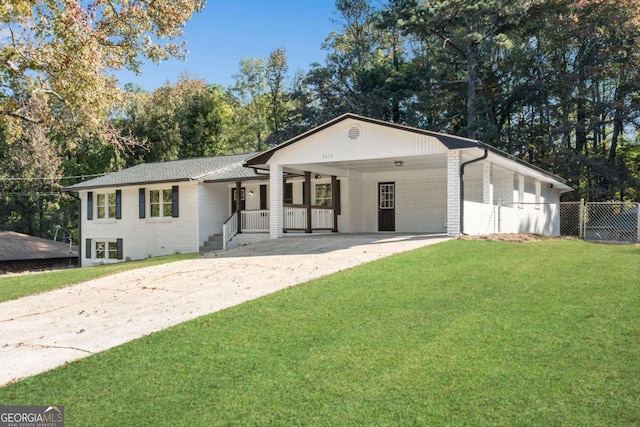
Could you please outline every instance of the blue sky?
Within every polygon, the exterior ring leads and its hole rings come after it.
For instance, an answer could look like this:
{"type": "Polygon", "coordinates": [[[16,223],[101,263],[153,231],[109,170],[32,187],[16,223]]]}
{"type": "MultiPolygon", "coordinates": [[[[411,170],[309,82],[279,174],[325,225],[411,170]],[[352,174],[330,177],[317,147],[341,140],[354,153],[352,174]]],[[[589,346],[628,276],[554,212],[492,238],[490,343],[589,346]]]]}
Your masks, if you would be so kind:
{"type": "Polygon", "coordinates": [[[189,53],[185,61],[171,60],[158,64],[148,62],[142,67],[142,76],[131,73],[116,73],[121,85],[130,82],[140,85],[143,89],[152,90],[163,85],[168,81],[175,82],[182,73],[187,72],[208,82],[229,86],[234,83],[233,75],[238,73],[240,59],[247,57],[258,57],[265,58],[275,49],[284,47],[287,53],[290,75],[299,69],[307,70],[312,62],[323,63],[327,52],[321,49],[321,45],[330,32],[335,30],[335,0],[208,0],[204,11],[193,16],[186,26],[184,35],[189,53]]]}

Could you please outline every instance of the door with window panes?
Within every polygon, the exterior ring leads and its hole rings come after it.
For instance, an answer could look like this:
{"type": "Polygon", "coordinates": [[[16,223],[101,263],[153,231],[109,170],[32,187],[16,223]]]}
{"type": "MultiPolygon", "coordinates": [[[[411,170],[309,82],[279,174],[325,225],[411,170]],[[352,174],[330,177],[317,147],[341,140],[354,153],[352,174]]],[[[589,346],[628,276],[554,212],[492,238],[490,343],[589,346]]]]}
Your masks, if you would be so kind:
{"type": "Polygon", "coordinates": [[[378,231],[395,231],[395,182],[388,182],[386,183],[379,183],[378,198],[378,231]]]}

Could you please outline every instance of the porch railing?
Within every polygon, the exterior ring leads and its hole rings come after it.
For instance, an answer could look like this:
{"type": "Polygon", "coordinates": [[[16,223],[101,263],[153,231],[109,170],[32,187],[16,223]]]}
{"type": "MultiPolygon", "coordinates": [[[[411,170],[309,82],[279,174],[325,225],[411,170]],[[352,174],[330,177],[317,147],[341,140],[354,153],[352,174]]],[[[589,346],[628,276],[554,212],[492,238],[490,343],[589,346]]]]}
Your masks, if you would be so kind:
{"type": "MultiPolygon", "coordinates": [[[[240,212],[241,228],[242,232],[269,232],[270,210],[248,210],[240,212]]],[[[284,230],[306,230],[307,226],[307,207],[284,206],[284,219],[283,226],[284,230]]],[[[311,210],[313,230],[332,230],[334,226],[334,218],[333,209],[329,208],[314,207],[311,210]]],[[[238,234],[238,216],[236,211],[223,223],[223,250],[226,250],[229,241],[238,234]]]]}
{"type": "MultiPolygon", "coordinates": [[[[307,207],[284,206],[284,215],[283,228],[286,230],[306,230],[307,226],[307,207]]],[[[334,221],[333,209],[329,208],[311,208],[311,220],[312,229],[317,230],[329,230],[333,229],[334,221]]]]}
{"type": "Polygon", "coordinates": [[[333,229],[334,225],[334,218],[333,209],[327,208],[312,208],[312,229],[333,229]]]}
{"type": "Polygon", "coordinates": [[[223,250],[227,250],[227,244],[237,233],[238,229],[237,212],[234,212],[227,220],[223,225],[223,250]]]}
{"type": "Polygon", "coordinates": [[[242,230],[249,232],[269,232],[269,210],[251,210],[249,211],[241,211],[242,223],[242,230]]]}

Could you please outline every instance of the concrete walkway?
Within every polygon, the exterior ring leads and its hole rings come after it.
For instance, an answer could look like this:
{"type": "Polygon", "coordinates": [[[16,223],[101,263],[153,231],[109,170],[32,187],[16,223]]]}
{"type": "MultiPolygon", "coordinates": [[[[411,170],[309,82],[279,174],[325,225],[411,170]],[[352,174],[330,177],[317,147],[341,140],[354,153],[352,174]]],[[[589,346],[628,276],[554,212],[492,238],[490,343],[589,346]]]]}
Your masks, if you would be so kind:
{"type": "Polygon", "coordinates": [[[71,361],[85,357],[171,326],[329,274],[397,253],[446,240],[445,236],[388,234],[352,235],[337,234],[290,237],[256,243],[227,251],[212,254],[205,258],[178,262],[120,273],[69,287],[11,301],[0,303],[0,386],[46,371],[71,361]]]}

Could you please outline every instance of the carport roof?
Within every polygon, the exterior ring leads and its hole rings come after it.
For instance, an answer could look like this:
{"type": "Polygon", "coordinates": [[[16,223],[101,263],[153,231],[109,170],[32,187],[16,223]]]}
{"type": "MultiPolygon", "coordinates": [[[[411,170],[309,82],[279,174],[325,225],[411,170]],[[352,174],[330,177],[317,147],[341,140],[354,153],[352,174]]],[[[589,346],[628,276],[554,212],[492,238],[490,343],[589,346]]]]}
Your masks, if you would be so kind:
{"type": "Polygon", "coordinates": [[[275,152],[293,144],[327,128],[348,119],[374,124],[404,131],[433,137],[449,150],[470,149],[474,148],[488,151],[499,158],[502,163],[508,163],[515,164],[523,170],[529,169],[537,175],[542,176],[555,181],[565,186],[564,191],[571,191],[577,189],[576,185],[550,172],[509,154],[495,147],[477,140],[430,131],[361,116],[351,113],[346,113],[336,118],[263,152],[257,153],[247,158],[246,163],[247,167],[264,167],[275,152]]]}

